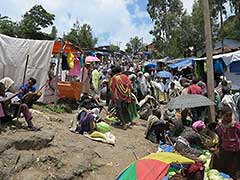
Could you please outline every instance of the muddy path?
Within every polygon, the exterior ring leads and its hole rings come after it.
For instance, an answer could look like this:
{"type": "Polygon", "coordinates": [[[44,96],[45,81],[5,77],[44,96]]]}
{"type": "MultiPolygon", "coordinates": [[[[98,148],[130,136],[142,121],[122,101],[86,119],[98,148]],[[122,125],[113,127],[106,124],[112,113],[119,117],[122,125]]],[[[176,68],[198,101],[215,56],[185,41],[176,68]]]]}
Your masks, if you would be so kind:
{"type": "Polygon", "coordinates": [[[0,145],[0,179],[6,180],[10,179],[17,180],[76,180],[80,179],[89,180],[108,180],[115,179],[130,163],[134,161],[136,157],[139,158],[157,150],[157,146],[144,138],[145,127],[146,122],[138,119],[135,126],[130,129],[126,130],[117,129],[112,127],[111,131],[116,137],[116,142],[115,146],[93,141],[81,135],[72,133],[67,129],[74,114],[68,114],[44,113],[34,110],[33,114],[34,118],[33,121],[37,126],[41,126],[42,130],[38,132],[33,132],[29,131],[24,128],[25,124],[24,120],[20,118],[19,123],[15,121],[9,124],[2,124],[0,129],[1,134],[0,145]]]}

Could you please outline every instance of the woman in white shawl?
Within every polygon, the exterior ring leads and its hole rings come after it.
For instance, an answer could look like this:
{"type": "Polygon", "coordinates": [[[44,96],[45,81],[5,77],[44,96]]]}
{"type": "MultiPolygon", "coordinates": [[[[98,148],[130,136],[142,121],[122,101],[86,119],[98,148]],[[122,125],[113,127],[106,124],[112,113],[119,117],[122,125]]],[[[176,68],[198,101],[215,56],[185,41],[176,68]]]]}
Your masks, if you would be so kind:
{"type": "Polygon", "coordinates": [[[142,96],[143,97],[139,99],[142,99],[147,95],[148,91],[147,81],[142,72],[138,72],[138,76],[139,88],[142,96]]]}
{"type": "Polygon", "coordinates": [[[8,77],[6,77],[2,79],[1,78],[0,82],[4,84],[5,88],[5,91],[7,91],[12,87],[15,82],[10,78],[8,77]]]}

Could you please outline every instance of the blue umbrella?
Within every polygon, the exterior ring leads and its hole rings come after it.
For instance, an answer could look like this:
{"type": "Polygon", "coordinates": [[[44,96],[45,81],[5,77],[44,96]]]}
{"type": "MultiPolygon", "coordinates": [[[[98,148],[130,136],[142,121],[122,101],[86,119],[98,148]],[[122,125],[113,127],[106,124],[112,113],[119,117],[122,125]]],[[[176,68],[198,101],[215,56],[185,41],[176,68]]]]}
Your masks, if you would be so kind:
{"type": "Polygon", "coordinates": [[[161,71],[157,73],[157,77],[164,78],[172,78],[173,76],[170,72],[166,71],[161,71]]]}

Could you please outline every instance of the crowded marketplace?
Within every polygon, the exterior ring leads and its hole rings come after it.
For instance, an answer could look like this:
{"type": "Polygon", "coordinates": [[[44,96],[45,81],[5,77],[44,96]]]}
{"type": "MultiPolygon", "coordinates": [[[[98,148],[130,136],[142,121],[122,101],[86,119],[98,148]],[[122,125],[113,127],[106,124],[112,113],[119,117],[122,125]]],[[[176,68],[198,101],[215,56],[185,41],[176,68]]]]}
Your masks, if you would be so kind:
{"type": "MultiPolygon", "coordinates": [[[[154,39],[152,43],[142,43],[143,39],[137,37],[131,38],[124,52],[119,42],[119,48],[113,44],[101,46],[95,43],[92,47],[83,45],[72,37],[79,24],[78,20],[70,33],[53,39],[39,37],[48,35],[37,30],[34,38],[20,35],[13,36],[4,32],[2,24],[6,19],[0,14],[0,130],[1,137],[0,144],[0,179],[7,180],[73,180],[77,179],[92,180],[110,179],[125,180],[240,180],[240,42],[236,40],[222,39],[222,47],[215,45],[211,35],[210,22],[206,20],[210,12],[204,16],[202,25],[205,33],[202,40],[205,47],[198,51],[194,44],[184,49],[177,49],[170,41],[177,41],[170,32],[165,31],[163,37],[156,35],[157,31],[154,26],[154,39]],[[169,43],[161,44],[158,38],[170,38],[169,43]],[[142,44],[137,48],[137,42],[142,44]]],[[[148,12],[152,20],[163,12],[154,12],[156,8],[163,8],[159,0],[155,2],[150,0],[146,3],[148,12]]],[[[21,29],[27,21],[27,17],[35,13],[31,10],[24,15],[18,28],[21,29]]],[[[234,4],[226,5],[236,9],[235,16],[239,18],[239,3],[234,1],[238,6],[234,4]]],[[[79,30],[79,34],[91,32],[85,24],[79,30]],[[84,28],[89,32],[81,32],[84,28]]],[[[203,6],[208,9],[213,7],[206,5],[209,1],[203,0],[203,6]]],[[[163,22],[159,20],[153,20],[155,26],[163,22]]],[[[226,31],[228,18],[223,29],[226,31]]],[[[36,5],[35,12],[41,5],[36,5]]],[[[167,6],[166,13],[171,13],[167,6]]],[[[196,8],[198,0],[192,7],[196,8]]],[[[168,3],[171,10],[171,0],[168,3]]],[[[179,35],[179,40],[185,37],[179,35]]]]}

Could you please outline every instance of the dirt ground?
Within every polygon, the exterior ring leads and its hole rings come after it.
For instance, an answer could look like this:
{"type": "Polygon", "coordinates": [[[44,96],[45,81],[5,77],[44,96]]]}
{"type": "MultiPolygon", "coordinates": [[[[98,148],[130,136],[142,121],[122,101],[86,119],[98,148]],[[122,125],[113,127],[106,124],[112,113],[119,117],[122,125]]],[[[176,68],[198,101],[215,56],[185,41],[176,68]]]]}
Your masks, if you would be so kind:
{"type": "Polygon", "coordinates": [[[40,132],[33,132],[29,131],[25,128],[26,124],[23,119],[19,119],[19,124],[15,121],[9,124],[2,124],[0,130],[1,134],[0,145],[0,179],[7,180],[57,180],[114,180],[130,163],[134,161],[136,157],[139,158],[157,150],[157,145],[152,143],[144,138],[144,134],[146,121],[137,120],[135,125],[131,129],[125,130],[117,129],[112,127],[111,132],[116,138],[116,142],[115,146],[90,140],[81,135],[72,133],[67,129],[74,114],[69,114],[43,113],[39,111],[33,111],[34,118],[33,121],[35,125],[43,127],[40,132]]]}

